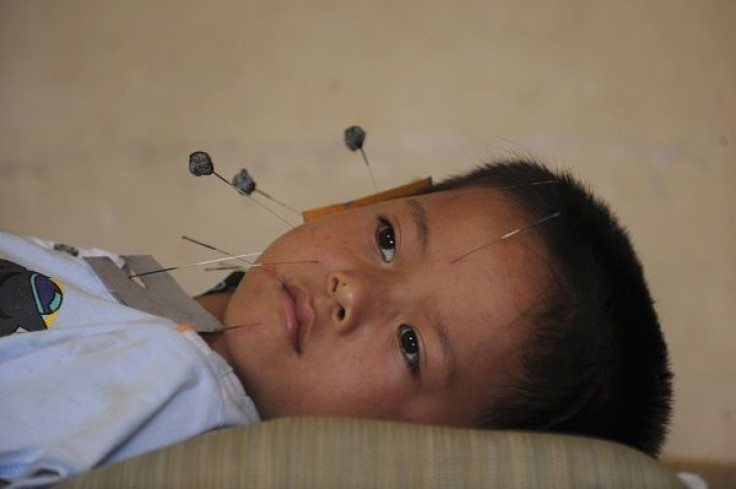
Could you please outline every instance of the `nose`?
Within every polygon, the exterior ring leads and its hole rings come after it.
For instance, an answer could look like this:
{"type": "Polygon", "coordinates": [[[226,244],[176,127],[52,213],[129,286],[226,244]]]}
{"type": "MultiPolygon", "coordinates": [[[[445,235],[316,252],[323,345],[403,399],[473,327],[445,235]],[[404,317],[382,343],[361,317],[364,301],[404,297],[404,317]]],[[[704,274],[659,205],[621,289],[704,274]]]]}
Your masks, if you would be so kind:
{"type": "Polygon", "coordinates": [[[372,292],[367,280],[349,272],[333,272],[328,275],[327,284],[327,293],[334,301],[331,312],[332,321],[336,329],[342,333],[347,333],[355,329],[361,322],[365,321],[372,292]]]}

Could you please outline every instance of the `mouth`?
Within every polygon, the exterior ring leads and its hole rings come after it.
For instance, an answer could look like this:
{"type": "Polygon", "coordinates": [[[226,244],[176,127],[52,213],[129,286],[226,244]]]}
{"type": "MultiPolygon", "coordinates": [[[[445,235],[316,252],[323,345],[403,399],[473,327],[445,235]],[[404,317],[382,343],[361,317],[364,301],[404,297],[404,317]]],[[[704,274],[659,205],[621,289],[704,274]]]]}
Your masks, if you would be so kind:
{"type": "Polygon", "coordinates": [[[314,312],[310,306],[306,292],[299,287],[286,281],[281,278],[281,283],[284,294],[284,300],[286,316],[287,329],[294,349],[298,354],[302,354],[303,348],[304,338],[314,319],[314,312]]]}
{"type": "Polygon", "coordinates": [[[304,346],[304,338],[314,322],[314,312],[309,304],[309,298],[306,292],[301,288],[282,279],[281,284],[288,297],[287,318],[287,325],[294,349],[298,354],[302,353],[304,346]],[[291,327],[292,323],[295,327],[291,327]]]}
{"type": "Polygon", "coordinates": [[[301,354],[301,341],[300,334],[301,326],[297,314],[297,300],[287,283],[281,279],[282,297],[282,302],[285,314],[286,322],[286,327],[291,345],[294,350],[297,354],[301,354]]]}

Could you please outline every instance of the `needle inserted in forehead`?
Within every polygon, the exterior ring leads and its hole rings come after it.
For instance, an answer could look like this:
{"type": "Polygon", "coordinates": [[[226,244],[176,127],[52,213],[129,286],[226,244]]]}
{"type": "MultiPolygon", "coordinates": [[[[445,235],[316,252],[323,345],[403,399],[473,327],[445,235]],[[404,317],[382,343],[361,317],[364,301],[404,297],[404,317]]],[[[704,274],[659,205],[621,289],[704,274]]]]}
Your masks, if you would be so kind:
{"type": "Polygon", "coordinates": [[[484,248],[494,245],[524,231],[535,227],[547,221],[557,218],[561,216],[561,212],[559,211],[539,219],[526,226],[515,229],[492,241],[484,244],[467,252],[451,261],[452,264],[456,263],[462,259],[484,248]]]}
{"type": "MultiPolygon", "coordinates": [[[[217,259],[201,261],[184,265],[173,266],[130,275],[130,279],[138,277],[180,269],[222,262],[235,259],[259,255],[261,253],[253,253],[249,254],[235,255],[217,259]]],[[[302,260],[298,261],[286,261],[263,263],[248,264],[241,267],[247,269],[257,267],[261,267],[277,265],[312,263],[318,263],[320,260],[302,260]]]]}
{"type": "Polygon", "coordinates": [[[345,130],[344,139],[346,146],[353,152],[359,150],[365,163],[368,168],[371,179],[376,193],[378,193],[378,189],[377,184],[365,152],[363,148],[364,140],[365,142],[366,133],[359,125],[354,125],[349,127],[345,130]]]}
{"type": "Polygon", "coordinates": [[[197,151],[189,154],[189,169],[192,174],[196,176],[205,176],[213,174],[229,186],[236,190],[237,192],[250,198],[254,202],[285,223],[290,227],[294,229],[294,225],[266,206],[257,200],[252,198],[245,192],[239,188],[235,184],[230,182],[215,171],[213,162],[209,154],[203,151],[197,151]]]}

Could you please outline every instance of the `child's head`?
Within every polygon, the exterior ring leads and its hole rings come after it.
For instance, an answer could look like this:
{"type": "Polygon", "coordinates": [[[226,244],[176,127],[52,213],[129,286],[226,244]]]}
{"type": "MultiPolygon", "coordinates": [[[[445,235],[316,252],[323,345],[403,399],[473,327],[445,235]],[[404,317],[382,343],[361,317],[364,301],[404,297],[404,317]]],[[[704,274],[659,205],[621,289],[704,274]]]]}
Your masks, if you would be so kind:
{"type": "Polygon", "coordinates": [[[225,331],[226,354],[265,418],[296,415],[342,415],[471,426],[567,431],[614,438],[655,453],[661,443],[669,411],[670,379],[665,348],[640,267],[626,236],[603,206],[567,176],[558,176],[533,163],[492,164],[439,185],[427,194],[385,202],[322,218],[283,235],[261,255],[260,262],[274,264],[250,270],[229,302],[224,318],[225,326],[247,326],[225,331]],[[499,237],[558,212],[560,216],[499,241],[499,237]]]}

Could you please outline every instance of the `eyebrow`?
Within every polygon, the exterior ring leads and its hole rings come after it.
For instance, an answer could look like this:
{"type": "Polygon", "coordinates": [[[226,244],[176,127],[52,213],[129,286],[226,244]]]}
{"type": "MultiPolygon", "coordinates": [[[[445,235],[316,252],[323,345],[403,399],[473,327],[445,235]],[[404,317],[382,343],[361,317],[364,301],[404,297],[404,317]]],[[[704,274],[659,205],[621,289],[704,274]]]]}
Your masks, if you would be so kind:
{"type": "Polygon", "coordinates": [[[416,229],[417,237],[422,253],[426,253],[428,246],[430,235],[426,210],[422,204],[415,199],[407,199],[407,204],[409,207],[411,217],[416,229]]]}
{"type": "Polygon", "coordinates": [[[449,337],[446,322],[438,313],[430,323],[434,330],[439,340],[440,345],[445,361],[445,376],[444,383],[446,388],[449,389],[455,383],[457,376],[457,356],[449,337]]]}

